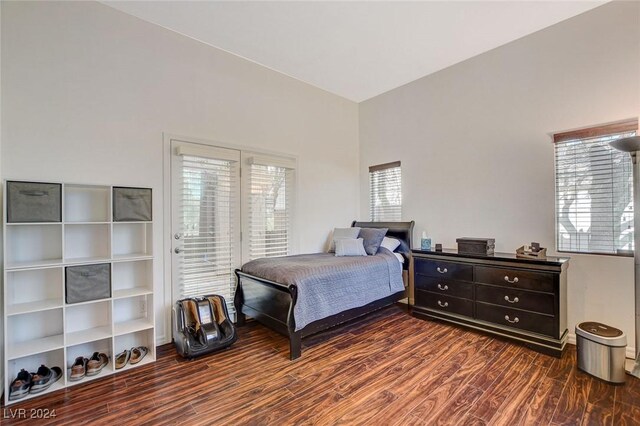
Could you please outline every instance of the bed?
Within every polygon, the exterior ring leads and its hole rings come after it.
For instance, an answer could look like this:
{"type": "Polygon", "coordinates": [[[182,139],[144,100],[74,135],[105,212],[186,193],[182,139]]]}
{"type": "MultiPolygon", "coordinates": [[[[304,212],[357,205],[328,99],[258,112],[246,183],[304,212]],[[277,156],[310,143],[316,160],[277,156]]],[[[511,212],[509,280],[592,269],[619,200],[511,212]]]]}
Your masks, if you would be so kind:
{"type": "Polygon", "coordinates": [[[400,253],[404,261],[400,263],[394,254],[382,247],[375,256],[349,257],[337,257],[328,253],[262,259],[245,264],[242,269],[236,270],[237,286],[234,300],[237,326],[243,326],[247,315],[271,329],[288,337],[290,344],[290,360],[301,357],[303,338],[387,306],[405,297],[414,222],[360,222],[354,221],[351,226],[366,228],[388,228],[387,236],[399,239],[402,244],[394,253],[400,253]]]}

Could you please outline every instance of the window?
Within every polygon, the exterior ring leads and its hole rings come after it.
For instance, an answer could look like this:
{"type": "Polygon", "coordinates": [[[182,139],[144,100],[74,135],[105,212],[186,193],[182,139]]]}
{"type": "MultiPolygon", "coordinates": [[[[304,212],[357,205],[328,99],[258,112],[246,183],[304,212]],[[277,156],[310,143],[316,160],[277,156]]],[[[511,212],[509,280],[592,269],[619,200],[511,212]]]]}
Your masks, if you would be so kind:
{"type": "Polygon", "coordinates": [[[245,204],[246,214],[245,218],[246,224],[244,228],[247,236],[244,246],[244,257],[246,261],[264,257],[273,257],[291,254],[291,235],[293,208],[293,193],[295,162],[286,158],[251,155],[246,160],[246,186],[245,204]]]}
{"type": "Polygon", "coordinates": [[[608,143],[616,139],[635,135],[638,127],[637,120],[569,132],[554,135],[556,176],[556,213],[557,251],[605,254],[627,254],[634,249],[633,242],[634,225],[632,164],[629,154],[611,148],[608,143]]]}
{"type": "Polygon", "coordinates": [[[401,164],[398,160],[397,162],[383,164],[369,167],[370,189],[370,217],[372,221],[401,221],[401,215],[402,198],[401,189],[401,164]]]}

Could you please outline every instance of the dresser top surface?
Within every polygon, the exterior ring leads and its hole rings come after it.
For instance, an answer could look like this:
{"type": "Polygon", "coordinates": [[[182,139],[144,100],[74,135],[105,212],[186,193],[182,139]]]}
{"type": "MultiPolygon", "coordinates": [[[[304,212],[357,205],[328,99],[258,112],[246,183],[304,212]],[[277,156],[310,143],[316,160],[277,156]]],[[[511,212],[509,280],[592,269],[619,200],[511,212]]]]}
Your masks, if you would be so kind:
{"type": "Polygon", "coordinates": [[[468,259],[476,259],[523,263],[535,265],[539,265],[560,266],[571,259],[568,257],[564,257],[548,256],[544,259],[534,259],[518,258],[515,253],[501,253],[497,252],[492,255],[470,254],[462,254],[454,249],[444,249],[441,251],[431,251],[416,249],[412,249],[412,253],[433,256],[439,256],[454,257],[468,259]]]}

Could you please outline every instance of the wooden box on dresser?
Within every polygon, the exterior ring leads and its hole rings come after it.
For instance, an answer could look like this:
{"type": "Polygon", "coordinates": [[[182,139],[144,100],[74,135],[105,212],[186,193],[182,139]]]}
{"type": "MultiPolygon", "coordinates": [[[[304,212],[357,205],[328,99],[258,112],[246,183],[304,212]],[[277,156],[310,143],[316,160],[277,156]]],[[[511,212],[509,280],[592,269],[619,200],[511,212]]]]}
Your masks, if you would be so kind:
{"type": "Polygon", "coordinates": [[[460,254],[453,250],[446,250],[441,252],[413,250],[413,295],[412,315],[422,319],[437,319],[483,331],[514,340],[542,353],[560,357],[567,341],[566,296],[568,258],[548,257],[544,260],[519,259],[513,254],[497,253],[489,256],[460,254]]]}

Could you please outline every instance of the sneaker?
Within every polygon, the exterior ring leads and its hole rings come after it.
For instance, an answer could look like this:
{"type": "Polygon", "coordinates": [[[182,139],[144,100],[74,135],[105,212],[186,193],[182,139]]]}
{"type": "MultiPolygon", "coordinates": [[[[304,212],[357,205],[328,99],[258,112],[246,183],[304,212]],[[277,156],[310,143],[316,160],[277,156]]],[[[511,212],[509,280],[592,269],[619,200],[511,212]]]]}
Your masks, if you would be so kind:
{"type": "Polygon", "coordinates": [[[32,374],[32,385],[28,393],[35,394],[40,393],[47,389],[61,377],[62,371],[60,367],[53,367],[50,369],[42,364],[36,373],[32,374]]]}
{"type": "Polygon", "coordinates": [[[82,357],[77,357],[71,369],[71,373],[69,377],[69,381],[78,381],[84,378],[86,374],[86,367],[89,359],[82,357]]]}
{"type": "Polygon", "coordinates": [[[21,369],[16,378],[11,384],[10,387],[9,400],[12,401],[20,399],[27,395],[32,384],[32,378],[30,373],[23,369],[21,369]]]}
{"type": "Polygon", "coordinates": [[[94,353],[87,363],[86,375],[91,376],[99,374],[104,367],[108,364],[109,360],[107,355],[103,353],[94,352],[94,353]]]}
{"type": "Polygon", "coordinates": [[[132,353],[128,350],[124,350],[124,351],[116,355],[115,363],[115,367],[116,369],[120,369],[124,367],[129,361],[131,354],[132,353]]]}
{"type": "Polygon", "coordinates": [[[132,348],[131,351],[130,364],[136,364],[140,362],[146,355],[148,352],[148,348],[143,346],[139,346],[141,347],[132,348]]]}

